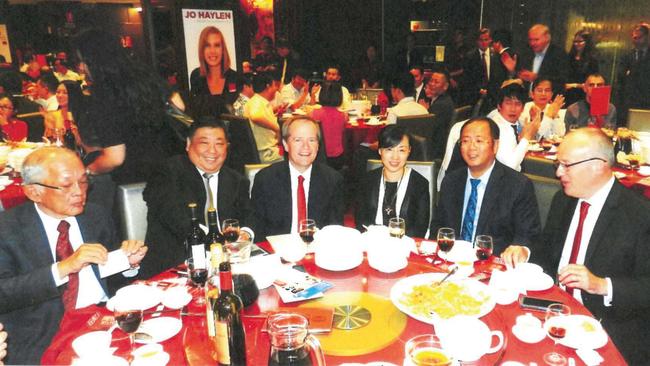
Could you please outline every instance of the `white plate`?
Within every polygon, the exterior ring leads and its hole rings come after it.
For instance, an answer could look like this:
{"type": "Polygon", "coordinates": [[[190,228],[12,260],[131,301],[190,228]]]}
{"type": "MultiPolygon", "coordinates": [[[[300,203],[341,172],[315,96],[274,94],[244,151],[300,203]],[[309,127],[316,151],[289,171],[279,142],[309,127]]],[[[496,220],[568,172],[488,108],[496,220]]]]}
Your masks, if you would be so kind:
{"type": "Polygon", "coordinates": [[[550,288],[554,285],[554,281],[552,277],[545,273],[541,272],[532,276],[528,276],[528,277],[525,283],[526,287],[526,290],[531,291],[541,291],[546,290],[550,288]]]}
{"type": "Polygon", "coordinates": [[[549,155],[545,155],[544,157],[545,159],[554,161],[557,160],[557,155],[553,154],[549,155]]]}
{"type": "Polygon", "coordinates": [[[579,349],[599,349],[608,343],[608,337],[602,326],[598,321],[591,317],[583,315],[568,315],[570,316],[552,318],[551,320],[544,323],[545,332],[552,324],[562,324],[566,330],[566,336],[557,342],[570,348],[579,349]]]}
{"type": "Polygon", "coordinates": [[[157,318],[153,318],[142,322],[137,332],[145,333],[151,336],[151,340],[136,339],[136,342],[141,343],[160,343],[176,335],[182,328],[182,322],[179,318],[165,317],[161,317],[157,318]]]}
{"type": "Polygon", "coordinates": [[[442,259],[446,259],[447,261],[456,263],[459,262],[469,262],[474,263],[477,259],[476,252],[471,243],[461,240],[456,240],[451,250],[447,253],[438,250],[438,254],[442,259]]]}
{"type": "Polygon", "coordinates": [[[533,344],[542,341],[546,336],[546,331],[541,327],[531,327],[516,325],[512,327],[512,333],[520,340],[525,343],[533,344]]]}
{"type": "Polygon", "coordinates": [[[155,343],[147,344],[140,347],[133,351],[134,360],[132,361],[131,366],[164,366],[169,362],[170,356],[167,352],[164,351],[162,345],[155,343]]]}
{"type": "Polygon", "coordinates": [[[638,169],[637,173],[640,175],[646,176],[650,176],[650,166],[642,166],[638,169]]]}
{"type": "Polygon", "coordinates": [[[162,304],[171,309],[179,309],[188,304],[192,300],[192,296],[188,293],[186,288],[184,287],[171,287],[164,291],[162,298],[162,304]]]}
{"type": "Polygon", "coordinates": [[[0,175],[4,175],[9,173],[13,170],[12,169],[11,167],[5,167],[0,173],[0,175]]]}
{"type": "MultiPolygon", "coordinates": [[[[447,274],[443,273],[425,273],[403,278],[392,286],[390,293],[390,298],[394,305],[402,312],[416,319],[429,324],[433,324],[440,319],[435,315],[430,314],[426,315],[418,314],[414,313],[410,308],[401,301],[405,295],[411,292],[415,286],[429,284],[440,281],[447,274]]],[[[473,279],[464,279],[459,281],[451,280],[447,281],[463,284],[467,287],[471,295],[475,297],[487,296],[486,300],[481,306],[478,314],[472,316],[479,318],[491,312],[495,305],[495,301],[490,288],[486,285],[473,279]]]]}
{"type": "Polygon", "coordinates": [[[120,307],[136,310],[145,310],[157,305],[162,301],[163,291],[159,288],[153,286],[149,286],[141,284],[136,284],[123,287],[116,292],[116,295],[107,302],[107,308],[112,311],[115,309],[115,305],[120,305],[120,307]]]}
{"type": "Polygon", "coordinates": [[[99,365],[106,366],[130,366],[127,360],[123,358],[114,355],[100,356],[95,355],[94,357],[81,358],[77,358],[72,361],[72,366],[95,366],[99,365]]]}
{"type": "Polygon", "coordinates": [[[528,151],[535,152],[539,152],[544,151],[543,147],[542,147],[538,145],[529,145],[528,147],[528,151]]]}
{"type": "Polygon", "coordinates": [[[621,179],[625,178],[627,175],[627,174],[623,172],[616,171],[613,173],[616,178],[621,179]]]}

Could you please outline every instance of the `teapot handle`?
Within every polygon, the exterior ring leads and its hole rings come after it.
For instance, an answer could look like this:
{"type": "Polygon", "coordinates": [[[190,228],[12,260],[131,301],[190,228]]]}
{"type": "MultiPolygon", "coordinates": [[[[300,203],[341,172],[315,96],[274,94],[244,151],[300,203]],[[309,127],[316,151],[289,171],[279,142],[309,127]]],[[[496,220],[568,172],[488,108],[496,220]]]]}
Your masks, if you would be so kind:
{"type": "Polygon", "coordinates": [[[305,338],[305,342],[313,352],[315,357],[316,365],[320,366],[324,366],[326,365],[324,356],[320,343],[316,337],[310,334],[305,338]]]}
{"type": "Polygon", "coordinates": [[[491,334],[492,337],[496,336],[499,340],[497,345],[493,347],[492,347],[486,352],[490,354],[495,352],[499,350],[503,345],[504,341],[503,333],[500,331],[492,331],[491,334]]]}

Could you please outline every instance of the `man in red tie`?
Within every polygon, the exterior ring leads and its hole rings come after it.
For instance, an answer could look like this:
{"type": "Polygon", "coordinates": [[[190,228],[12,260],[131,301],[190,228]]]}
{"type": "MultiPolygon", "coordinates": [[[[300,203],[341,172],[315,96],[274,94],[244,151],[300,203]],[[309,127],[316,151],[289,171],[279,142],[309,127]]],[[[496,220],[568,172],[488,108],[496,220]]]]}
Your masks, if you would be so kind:
{"type": "Polygon", "coordinates": [[[647,364],[650,358],[647,345],[650,329],[650,201],[620,184],[613,175],[612,168],[615,161],[611,140],[598,128],[582,128],[569,133],[559,147],[557,155],[557,173],[563,188],[553,199],[542,240],[532,249],[531,260],[542,265],[547,273],[557,276],[559,281],[572,295],[575,299],[581,302],[598,318],[630,365],[647,364]]]}
{"type": "Polygon", "coordinates": [[[104,278],[125,270],[124,276],[133,276],[147,249],[143,242],[134,240],[124,241],[120,247],[110,216],[98,206],[86,202],[86,195],[89,183],[83,164],[74,152],[63,148],[45,147],[34,152],[25,159],[22,169],[24,192],[31,201],[0,214],[0,321],[11,335],[8,346],[9,352],[6,362],[10,364],[38,364],[42,353],[58,330],[59,323],[65,312],[107,300],[108,293],[104,278]],[[111,253],[107,248],[118,249],[111,253]]]}
{"type": "Polygon", "coordinates": [[[315,220],[318,227],[334,224],[342,224],[344,209],[342,197],[343,193],[343,179],[338,172],[323,163],[315,162],[319,150],[320,130],[317,122],[307,117],[297,117],[283,123],[282,129],[283,145],[289,159],[275,164],[261,170],[255,177],[251,195],[254,215],[253,228],[256,234],[256,241],[263,240],[270,235],[298,233],[300,220],[309,218],[315,220]]]}

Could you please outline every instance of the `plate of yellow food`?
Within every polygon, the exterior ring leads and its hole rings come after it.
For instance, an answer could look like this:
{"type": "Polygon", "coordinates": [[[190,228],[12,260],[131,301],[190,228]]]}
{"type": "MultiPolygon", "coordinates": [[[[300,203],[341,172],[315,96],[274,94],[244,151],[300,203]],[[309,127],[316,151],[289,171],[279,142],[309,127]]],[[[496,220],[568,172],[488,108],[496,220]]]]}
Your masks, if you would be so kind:
{"type": "Polygon", "coordinates": [[[543,324],[545,330],[552,326],[558,326],[563,327],[566,331],[565,336],[557,341],[559,343],[570,348],[579,349],[597,349],[602,347],[607,344],[608,340],[607,334],[600,323],[594,318],[584,315],[571,315],[562,317],[555,317],[550,319],[543,324]]]}
{"type": "Polygon", "coordinates": [[[438,285],[441,280],[445,277],[446,273],[426,273],[407,277],[395,283],[391,289],[390,296],[392,302],[402,312],[416,319],[429,324],[433,324],[441,319],[448,319],[454,316],[463,315],[479,318],[489,313],[495,306],[495,300],[488,286],[474,279],[448,280],[438,285]]]}

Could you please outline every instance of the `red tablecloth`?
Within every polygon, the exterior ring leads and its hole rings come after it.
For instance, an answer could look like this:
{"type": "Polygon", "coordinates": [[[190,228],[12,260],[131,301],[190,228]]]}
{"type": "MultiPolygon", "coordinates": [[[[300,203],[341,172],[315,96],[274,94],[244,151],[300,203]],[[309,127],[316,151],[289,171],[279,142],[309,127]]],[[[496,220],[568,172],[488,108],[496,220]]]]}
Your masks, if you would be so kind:
{"type": "Polygon", "coordinates": [[[1,191],[0,192],[0,201],[5,211],[20,204],[26,201],[27,199],[25,195],[21,186],[22,180],[21,178],[13,178],[14,182],[1,191]]]}
{"type": "MultiPolygon", "coordinates": [[[[352,270],[341,272],[332,272],[315,267],[313,256],[309,255],[301,262],[308,272],[335,285],[325,295],[342,291],[368,292],[388,299],[391,286],[400,279],[414,274],[439,271],[421,257],[411,255],[408,267],[393,274],[385,274],[370,268],[365,260],[360,266],[352,270]]],[[[553,343],[549,338],[533,345],[523,343],[513,336],[511,330],[517,316],[525,313],[516,302],[507,306],[497,305],[494,310],[481,319],[492,329],[503,330],[505,337],[505,348],[491,355],[487,355],[471,365],[491,365],[510,360],[525,363],[534,362],[543,366],[543,354],[551,350],[553,343]]],[[[46,364],[69,364],[74,356],[70,345],[74,338],[90,330],[107,329],[111,324],[110,312],[103,308],[92,306],[66,315],[62,321],[60,330],[43,356],[42,362],[46,364]]],[[[170,365],[201,365],[214,363],[212,344],[207,335],[204,316],[185,316],[183,320],[183,327],[179,334],[162,343],[164,348],[171,356],[170,365]]],[[[271,287],[261,291],[258,301],[245,309],[242,314],[246,333],[248,365],[262,365],[267,363],[269,348],[269,338],[262,330],[264,318],[258,316],[279,307],[292,307],[300,304],[282,304],[275,289],[271,287]]],[[[328,365],[336,365],[346,362],[360,362],[383,361],[401,365],[403,360],[405,342],[415,335],[433,332],[432,326],[408,317],[406,326],[399,336],[380,350],[363,355],[346,357],[326,355],[328,365]]],[[[561,301],[571,306],[573,314],[590,314],[587,309],[559,288],[554,287],[545,291],[531,292],[527,295],[561,301]]],[[[598,351],[605,360],[604,365],[624,365],[625,361],[611,341],[598,351]]],[[[117,355],[125,356],[128,352],[128,342],[124,333],[117,329],[113,334],[113,346],[118,347],[117,355]]],[[[575,358],[578,365],[584,365],[573,349],[558,345],[554,349],[567,356],[575,358]]],[[[499,265],[489,262],[476,264],[477,273],[499,265]]],[[[172,276],[169,271],[156,277],[161,278],[172,276]]],[[[190,311],[200,312],[200,309],[190,307],[190,311]]],[[[543,319],[543,313],[535,313],[543,319]]],[[[165,316],[179,316],[172,313],[165,316]]]]}

